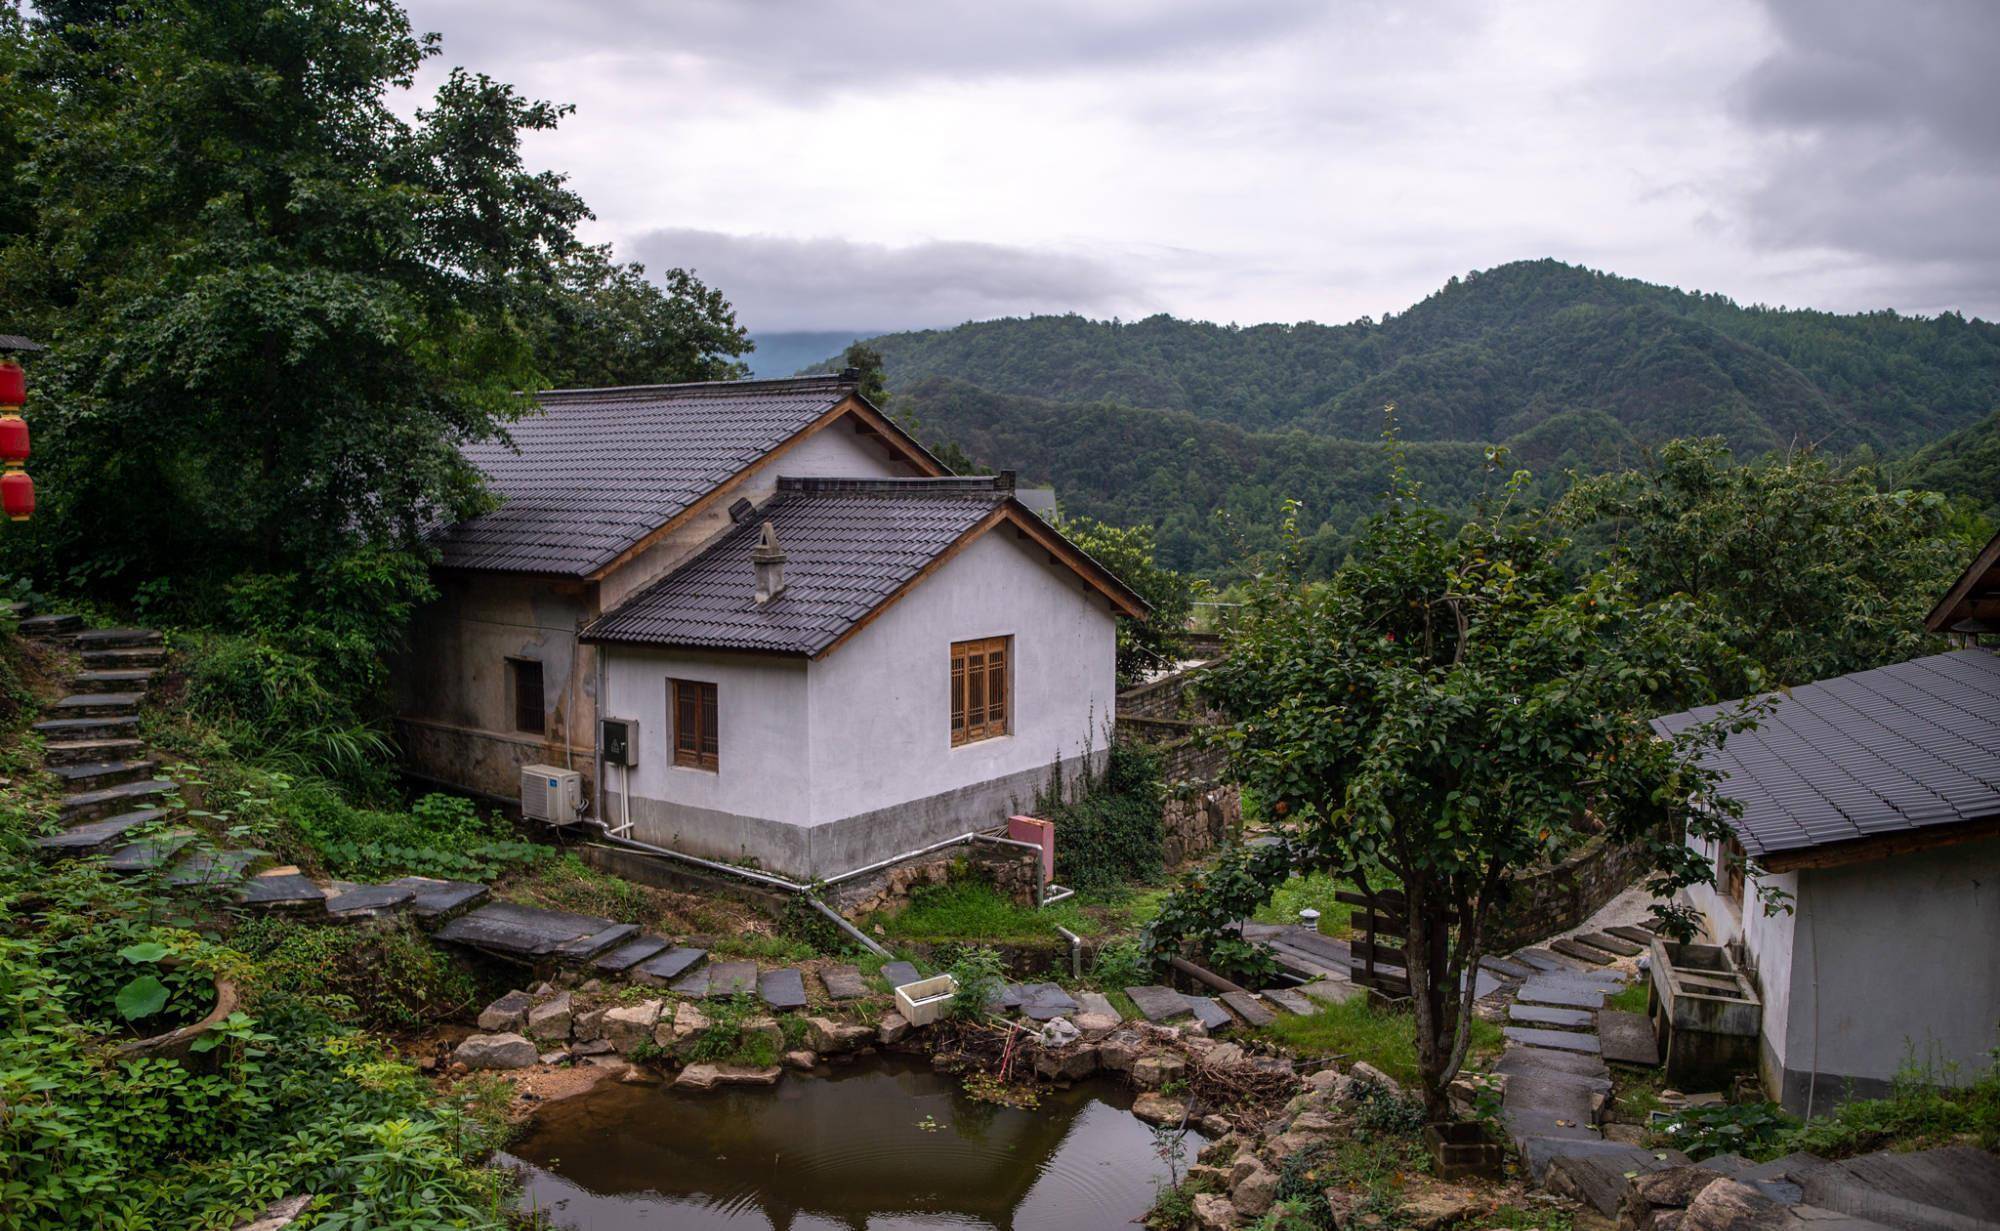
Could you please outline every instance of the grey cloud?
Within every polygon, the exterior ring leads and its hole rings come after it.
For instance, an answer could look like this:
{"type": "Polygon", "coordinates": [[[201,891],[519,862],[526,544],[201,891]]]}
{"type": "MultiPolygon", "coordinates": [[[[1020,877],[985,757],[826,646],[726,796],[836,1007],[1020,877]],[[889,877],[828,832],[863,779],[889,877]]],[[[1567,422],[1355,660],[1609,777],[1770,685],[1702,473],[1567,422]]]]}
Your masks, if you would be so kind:
{"type": "Polygon", "coordinates": [[[984,0],[925,0],[896,4],[867,0],[680,0],[670,4],[631,0],[552,5],[543,0],[412,0],[413,22],[444,33],[447,62],[473,64],[508,58],[525,45],[547,60],[582,53],[660,78],[672,78],[683,66],[675,61],[688,56],[725,69],[730,86],[807,99],[838,89],[871,87],[892,80],[1041,75],[1082,67],[1090,70],[1216,55],[1276,38],[1326,17],[1328,8],[1317,0],[1276,0],[1220,5],[1201,0],[1160,0],[1115,4],[1044,0],[999,4],[984,0]]]}
{"type": "Polygon", "coordinates": [[[972,319],[1040,312],[1078,311],[1103,314],[1134,310],[1148,299],[1147,281],[1125,262],[1066,253],[973,242],[933,241],[895,247],[840,239],[730,234],[711,230],[663,229],[639,234],[619,243],[620,255],[642,261],[650,269],[687,267],[729,296],[743,322],[753,330],[880,329],[953,325],[972,319]]]}
{"type": "Polygon", "coordinates": [[[2000,7],[1976,0],[1917,3],[1807,3],[1802,0],[1773,0],[1769,7],[1781,47],[1741,81],[1733,104],[1739,118],[1766,137],[1765,174],[1739,197],[1750,238],[1760,245],[1781,249],[1828,249],[1865,262],[1899,263],[1898,301],[1960,307],[1987,315],[2000,308],[2000,232],[1991,223],[2000,196],[2000,75],[1993,63],[2000,46],[2000,7]]]}

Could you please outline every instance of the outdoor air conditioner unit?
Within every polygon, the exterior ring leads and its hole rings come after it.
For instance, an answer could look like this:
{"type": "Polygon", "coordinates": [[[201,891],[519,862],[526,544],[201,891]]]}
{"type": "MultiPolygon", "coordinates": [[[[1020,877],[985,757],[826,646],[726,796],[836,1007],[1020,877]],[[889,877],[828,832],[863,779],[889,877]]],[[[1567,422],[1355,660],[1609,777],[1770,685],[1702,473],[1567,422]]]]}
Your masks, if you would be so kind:
{"type": "Polygon", "coordinates": [[[548,765],[530,764],[521,767],[520,794],[523,819],[542,821],[554,825],[568,825],[578,820],[582,810],[581,774],[576,771],[548,765]]]}

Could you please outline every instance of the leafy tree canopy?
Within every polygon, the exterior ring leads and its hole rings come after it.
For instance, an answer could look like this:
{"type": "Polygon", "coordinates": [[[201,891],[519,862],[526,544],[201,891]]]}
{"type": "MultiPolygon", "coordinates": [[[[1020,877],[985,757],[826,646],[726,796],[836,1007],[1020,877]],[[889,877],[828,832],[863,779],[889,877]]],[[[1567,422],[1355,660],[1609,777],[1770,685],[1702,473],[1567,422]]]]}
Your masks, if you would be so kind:
{"type": "Polygon", "coordinates": [[[1462,525],[1433,509],[1400,469],[1385,510],[1366,527],[1350,560],[1325,584],[1277,576],[1256,587],[1232,631],[1229,655],[1206,674],[1201,691],[1231,719],[1225,735],[1234,773],[1289,826],[1290,865],[1254,864],[1275,875],[1298,868],[1335,870],[1407,895],[1409,927],[1404,942],[1415,995],[1419,1057],[1427,1103],[1435,1116],[1448,1115],[1446,1091],[1467,1047],[1473,970],[1493,914],[1506,900],[1508,873],[1563,856],[1596,833],[1641,846],[1654,871],[1651,887],[1662,897],[1711,873],[1705,861],[1680,841],[1688,827],[1709,834],[1730,811],[1695,754],[1749,719],[1739,706],[1669,742],[1654,738],[1647,716],[1711,696],[1708,669],[1728,656],[1686,598],[1647,599],[1631,566],[1616,563],[1573,583],[1559,559],[1567,546],[1525,494],[1524,475],[1462,525]]]}
{"type": "Polygon", "coordinates": [[[1148,673],[1173,665],[1182,656],[1185,630],[1197,592],[1205,586],[1156,563],[1152,531],[1145,526],[1119,527],[1082,516],[1058,519],[1057,528],[1099,563],[1104,565],[1149,603],[1153,611],[1144,622],[1120,617],[1117,632],[1117,672],[1122,687],[1138,682],[1148,673]]]}
{"type": "Polygon", "coordinates": [[[1651,601],[1678,595],[1694,600],[1704,624],[1758,671],[1730,691],[1747,691],[1762,683],[1799,684],[1898,661],[1938,648],[1921,621],[1975,549],[1944,497],[1934,492],[1881,491],[1872,468],[1844,466],[1808,449],[1739,466],[1721,439],[1706,438],[1669,441],[1650,468],[1581,479],[1562,501],[1562,515],[1576,526],[1602,525],[1633,570],[1639,597],[1651,601]]]}

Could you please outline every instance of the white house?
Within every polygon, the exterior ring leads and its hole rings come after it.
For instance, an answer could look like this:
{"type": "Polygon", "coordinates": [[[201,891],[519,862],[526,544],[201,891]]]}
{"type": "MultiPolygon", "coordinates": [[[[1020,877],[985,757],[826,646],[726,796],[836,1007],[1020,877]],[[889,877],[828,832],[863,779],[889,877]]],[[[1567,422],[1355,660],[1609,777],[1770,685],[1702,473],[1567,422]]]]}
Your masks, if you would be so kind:
{"type": "Polygon", "coordinates": [[[1011,477],[957,478],[857,393],[850,377],[551,392],[512,432],[519,452],[489,446],[469,451],[503,501],[498,509],[441,532],[440,600],[418,617],[404,683],[401,724],[414,773],[469,790],[510,797],[524,763],[568,764],[586,775],[593,812],[641,841],[806,878],[830,876],[972,830],[991,828],[1028,805],[1059,762],[1072,775],[1090,751],[1102,755],[1115,704],[1115,618],[1145,614],[1143,600],[1016,499],[1011,477]],[[637,723],[627,765],[603,764],[598,717],[637,723]]]}
{"type": "MultiPolygon", "coordinates": [[[[1763,1001],[1760,1069],[1765,1088],[1794,1113],[1826,1110],[1848,1097],[1878,1097],[1912,1060],[1946,1083],[1963,1084],[1988,1067],[2000,1038],[2000,657],[1974,647],[1792,688],[1757,729],[1730,736],[1711,763],[1725,775],[1724,792],[1744,806],[1725,849],[1693,840],[1717,866],[1716,881],[1690,892],[1713,942],[1730,947],[1763,1001]],[[1764,884],[1783,891],[1790,912],[1767,913],[1756,890],[1764,884]]],[[[1656,729],[1671,734],[1713,711],[1705,709],[1656,720],[1656,729]]]]}

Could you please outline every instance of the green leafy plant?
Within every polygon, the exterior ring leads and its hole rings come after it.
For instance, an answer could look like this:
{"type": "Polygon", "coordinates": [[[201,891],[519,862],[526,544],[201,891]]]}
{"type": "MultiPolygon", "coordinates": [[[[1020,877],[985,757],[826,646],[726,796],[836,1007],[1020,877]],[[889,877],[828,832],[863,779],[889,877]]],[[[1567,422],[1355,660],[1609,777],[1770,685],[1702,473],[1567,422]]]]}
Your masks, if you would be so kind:
{"type": "Polygon", "coordinates": [[[1162,812],[1166,796],[1157,752],[1130,742],[1113,742],[1102,772],[1086,774],[1064,794],[1057,775],[1052,775],[1052,788],[1037,801],[1037,813],[1053,821],[1060,836],[1056,851],[1056,878],[1062,885],[1079,890],[1102,889],[1134,880],[1157,879],[1162,865],[1162,812]]]}
{"type": "Polygon", "coordinates": [[[1686,1108],[1660,1124],[1657,1131],[1661,1139],[1698,1160],[1721,1153],[1757,1154],[1784,1137],[1798,1122],[1775,1103],[1715,1103],[1686,1108]]]}
{"type": "Polygon", "coordinates": [[[1226,847],[1212,866],[1191,872],[1163,902],[1153,920],[1141,931],[1144,942],[1155,956],[1171,956],[1181,951],[1248,986],[1266,986],[1275,979],[1279,968],[1265,946],[1243,939],[1236,925],[1251,914],[1291,872],[1291,855],[1284,843],[1256,847],[1233,845],[1226,847]]]}
{"type": "Polygon", "coordinates": [[[993,949],[966,945],[946,971],[957,984],[949,1008],[949,1015],[955,1018],[974,1021],[983,1020],[990,1012],[989,1005],[998,995],[1005,980],[1005,968],[999,953],[993,949]]]}

